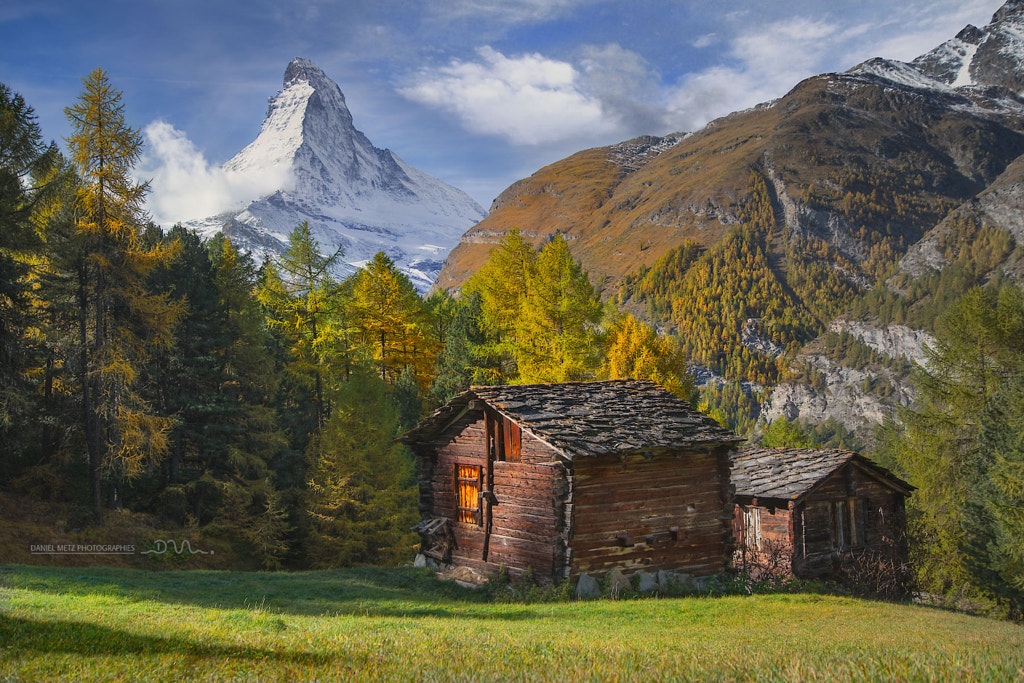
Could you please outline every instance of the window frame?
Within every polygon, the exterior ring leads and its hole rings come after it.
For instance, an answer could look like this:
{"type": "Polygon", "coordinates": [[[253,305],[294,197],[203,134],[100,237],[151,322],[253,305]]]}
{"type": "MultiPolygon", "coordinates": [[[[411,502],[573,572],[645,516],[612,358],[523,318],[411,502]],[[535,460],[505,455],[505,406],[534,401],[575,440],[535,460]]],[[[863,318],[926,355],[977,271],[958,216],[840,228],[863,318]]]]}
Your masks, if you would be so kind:
{"type": "Polygon", "coordinates": [[[861,513],[864,507],[864,500],[854,497],[850,497],[832,501],[830,505],[832,528],[832,545],[835,550],[842,551],[862,547],[865,543],[865,533],[864,524],[861,513]]]}
{"type": "Polygon", "coordinates": [[[482,495],[483,485],[483,469],[481,465],[455,462],[453,466],[453,473],[454,521],[461,524],[465,524],[479,527],[483,525],[482,495]],[[464,502],[470,502],[475,496],[475,504],[471,506],[463,505],[464,502]]]}

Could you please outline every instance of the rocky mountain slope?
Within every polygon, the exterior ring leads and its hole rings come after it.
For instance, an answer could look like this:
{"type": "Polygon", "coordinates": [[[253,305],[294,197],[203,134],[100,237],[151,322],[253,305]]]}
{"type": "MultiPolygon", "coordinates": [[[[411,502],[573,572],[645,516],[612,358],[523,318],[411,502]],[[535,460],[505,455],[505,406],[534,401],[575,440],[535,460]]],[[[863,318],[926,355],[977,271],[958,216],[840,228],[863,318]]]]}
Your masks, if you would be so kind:
{"type": "Polygon", "coordinates": [[[230,212],[189,223],[203,234],[225,233],[240,247],[262,256],[283,251],[290,232],[302,221],[307,221],[323,250],[330,253],[341,246],[349,270],[370,259],[378,251],[385,251],[422,291],[434,280],[447,253],[465,230],[485,216],[487,212],[465,193],[405,163],[390,150],[377,148],[356,128],[341,89],[311,61],[297,58],[286,67],[282,91],[270,98],[267,113],[258,137],[222,167],[229,174],[280,177],[280,188],[230,212]]]}
{"type": "MultiPolygon", "coordinates": [[[[637,139],[609,147],[582,151],[512,185],[496,199],[488,217],[467,232],[447,260],[436,284],[454,289],[485,260],[488,250],[514,225],[538,244],[557,232],[565,235],[574,254],[608,293],[671,330],[692,328],[682,316],[706,313],[684,303],[695,294],[693,268],[722,268],[723,239],[741,224],[758,235],[751,263],[767,263],[766,276],[787,301],[785,315],[766,305],[744,314],[770,333],[775,347],[806,349],[786,356],[792,372],[780,378],[764,414],[817,422],[832,417],[865,433],[896,405],[911,401],[903,361],[919,362],[941,304],[943,271],[955,265],[958,287],[988,280],[995,272],[1020,276],[1024,197],[1024,0],[1009,0],[983,29],[968,25],[957,36],[909,63],[874,58],[845,72],[807,78],[781,99],[719,119],[694,134],[637,139]],[[643,278],[677,278],[681,285],[661,283],[659,291],[675,291],[676,300],[651,303],[637,284],[643,278]],[[834,353],[840,333],[880,355],[853,352],[854,364],[834,353]],[[684,243],[696,244],[703,256],[671,271],[666,264],[684,243]],[[795,311],[801,316],[799,326],[781,320],[795,311]]],[[[769,345],[749,340],[749,320],[727,320],[712,328],[711,337],[742,339],[748,355],[768,354],[769,345]]],[[[751,379],[734,369],[756,366],[745,359],[715,370],[736,380],[751,379]]],[[[702,357],[716,357],[713,339],[703,341],[702,357]]]]}

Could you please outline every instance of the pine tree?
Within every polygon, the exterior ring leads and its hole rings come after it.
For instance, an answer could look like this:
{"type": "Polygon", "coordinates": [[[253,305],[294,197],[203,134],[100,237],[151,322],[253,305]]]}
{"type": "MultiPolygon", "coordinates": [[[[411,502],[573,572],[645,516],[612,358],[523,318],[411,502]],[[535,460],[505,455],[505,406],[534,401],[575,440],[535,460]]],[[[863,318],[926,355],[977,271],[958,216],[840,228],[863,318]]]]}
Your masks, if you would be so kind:
{"type": "Polygon", "coordinates": [[[167,297],[148,293],[143,285],[146,273],[169,256],[163,248],[145,249],[141,243],[141,229],[146,220],[142,205],[148,186],[133,181],[131,171],[141,152],[141,134],[126,125],[120,92],[112,88],[103,69],[96,69],[83,80],[83,92],[77,103],[65,110],[74,132],[67,141],[81,178],[77,199],[77,229],[83,248],[77,263],[78,355],[79,382],[94,512],[97,523],[103,523],[102,482],[105,470],[116,478],[136,476],[145,463],[166,453],[170,420],[156,416],[137,390],[141,365],[153,349],[170,343],[172,327],[182,308],[167,297]]]}

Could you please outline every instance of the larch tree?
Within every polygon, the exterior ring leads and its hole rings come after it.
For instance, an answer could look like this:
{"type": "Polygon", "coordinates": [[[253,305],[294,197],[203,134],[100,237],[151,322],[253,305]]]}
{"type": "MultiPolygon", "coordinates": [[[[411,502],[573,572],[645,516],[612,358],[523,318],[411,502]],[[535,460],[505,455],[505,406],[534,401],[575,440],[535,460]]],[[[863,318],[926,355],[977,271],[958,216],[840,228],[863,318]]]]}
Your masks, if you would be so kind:
{"type": "Polygon", "coordinates": [[[259,293],[259,299],[267,309],[270,325],[284,337],[291,356],[288,366],[291,373],[313,393],[316,430],[322,429],[329,415],[324,384],[331,357],[340,349],[345,352],[348,346],[344,325],[338,325],[336,318],[342,317],[343,310],[338,283],[330,271],[343,255],[341,247],[331,255],[324,256],[317,241],[312,237],[308,222],[302,222],[290,233],[287,251],[267,264],[259,293]]]}
{"type": "Polygon", "coordinates": [[[432,372],[436,353],[436,345],[431,338],[428,311],[425,303],[416,291],[408,277],[397,269],[392,260],[382,252],[378,252],[372,260],[354,276],[353,297],[356,321],[366,353],[376,363],[381,379],[394,383],[406,367],[411,367],[418,377],[424,379],[432,372]]]}
{"type": "Polygon", "coordinates": [[[594,377],[600,365],[601,347],[598,325],[603,316],[602,305],[581,265],[572,258],[566,240],[557,234],[538,254],[533,271],[527,279],[527,292],[520,321],[521,333],[514,346],[518,365],[520,382],[546,382],[583,381],[594,377]]]}
{"type": "Polygon", "coordinates": [[[668,338],[659,334],[647,324],[628,314],[619,318],[607,333],[603,374],[608,379],[630,378],[652,380],[678,396],[695,404],[697,396],[693,376],[689,371],[686,358],[681,349],[668,338]]]}
{"type": "Polygon", "coordinates": [[[481,302],[480,325],[488,340],[482,353],[495,359],[495,371],[489,383],[501,383],[512,379],[519,373],[516,362],[518,345],[525,339],[521,321],[530,281],[534,273],[537,255],[535,250],[522,236],[519,228],[512,228],[501,240],[498,245],[490,251],[487,262],[467,280],[462,289],[462,296],[479,295],[481,302]]]}
{"type": "Polygon", "coordinates": [[[126,124],[121,93],[112,87],[105,72],[98,68],[83,79],[83,91],[76,103],[65,110],[73,131],[67,142],[81,181],[77,191],[75,227],[82,247],[76,263],[77,349],[80,396],[89,464],[92,505],[97,524],[103,522],[103,479],[105,472],[116,478],[131,477],[140,472],[146,462],[165,454],[170,420],[156,416],[138,390],[141,368],[151,350],[171,342],[173,325],[181,313],[181,305],[166,296],[150,294],[145,287],[145,275],[169,256],[164,247],[144,248],[140,230],[147,220],[142,205],[149,185],[136,182],[130,173],[141,152],[142,136],[126,124]]]}

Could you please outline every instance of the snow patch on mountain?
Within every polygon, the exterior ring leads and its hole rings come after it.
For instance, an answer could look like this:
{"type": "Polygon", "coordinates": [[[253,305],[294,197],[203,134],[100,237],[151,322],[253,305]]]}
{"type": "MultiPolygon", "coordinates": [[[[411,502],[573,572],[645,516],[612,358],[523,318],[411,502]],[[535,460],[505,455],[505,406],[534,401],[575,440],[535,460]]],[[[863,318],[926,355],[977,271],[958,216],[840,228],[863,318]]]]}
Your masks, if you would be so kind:
{"type": "Polygon", "coordinates": [[[252,198],[228,213],[192,221],[185,225],[207,236],[222,230],[240,247],[262,259],[284,250],[290,231],[305,220],[325,254],[341,248],[344,254],[339,275],[353,272],[383,250],[422,292],[428,290],[436,277],[445,258],[464,231],[486,216],[486,211],[465,193],[408,164],[390,150],[377,148],[355,127],[341,89],[311,61],[297,58],[286,67],[282,90],[269,100],[267,112],[258,137],[222,166],[224,173],[244,177],[273,177],[281,179],[274,191],[252,198]]]}

